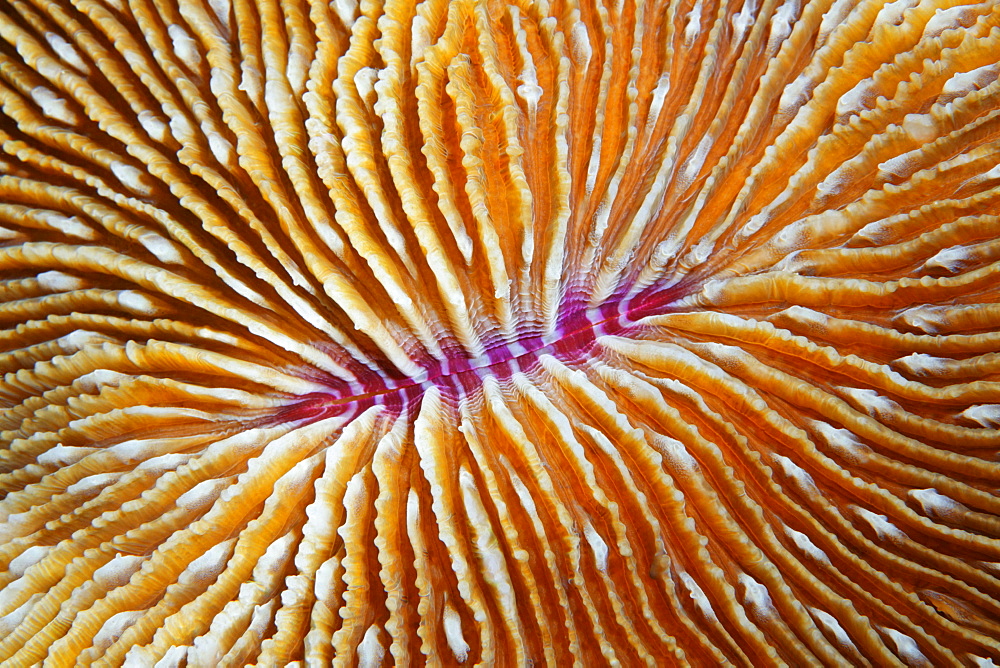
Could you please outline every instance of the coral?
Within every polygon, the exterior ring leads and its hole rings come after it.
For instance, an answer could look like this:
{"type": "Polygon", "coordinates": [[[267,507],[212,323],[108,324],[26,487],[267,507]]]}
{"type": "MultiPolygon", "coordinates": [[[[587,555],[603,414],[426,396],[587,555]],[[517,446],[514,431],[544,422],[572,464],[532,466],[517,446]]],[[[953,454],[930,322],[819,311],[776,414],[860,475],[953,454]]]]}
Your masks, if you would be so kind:
{"type": "Polygon", "coordinates": [[[622,0],[618,2],[454,0],[0,0],[0,589],[0,663],[6,666],[479,665],[988,666],[1000,661],[1000,45],[1000,3],[944,0],[622,0]]]}

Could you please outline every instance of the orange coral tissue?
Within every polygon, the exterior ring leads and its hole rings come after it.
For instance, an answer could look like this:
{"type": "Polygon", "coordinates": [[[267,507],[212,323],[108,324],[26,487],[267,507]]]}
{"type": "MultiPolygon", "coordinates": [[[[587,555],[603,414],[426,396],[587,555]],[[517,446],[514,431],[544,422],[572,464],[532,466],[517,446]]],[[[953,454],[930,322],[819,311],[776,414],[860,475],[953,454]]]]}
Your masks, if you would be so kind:
{"type": "Polygon", "coordinates": [[[233,0],[0,0],[0,666],[606,666],[997,666],[1000,649],[1000,0],[233,0]]]}

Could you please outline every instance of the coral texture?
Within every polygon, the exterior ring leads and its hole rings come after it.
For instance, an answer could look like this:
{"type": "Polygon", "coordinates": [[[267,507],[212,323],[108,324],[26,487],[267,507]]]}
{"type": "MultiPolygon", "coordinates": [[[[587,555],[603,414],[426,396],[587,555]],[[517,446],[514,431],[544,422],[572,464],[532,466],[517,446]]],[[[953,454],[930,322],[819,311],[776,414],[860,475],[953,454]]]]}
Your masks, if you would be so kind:
{"type": "Polygon", "coordinates": [[[510,0],[0,0],[0,617],[2,666],[454,665],[992,666],[1000,654],[1000,2],[952,0],[510,0]]]}

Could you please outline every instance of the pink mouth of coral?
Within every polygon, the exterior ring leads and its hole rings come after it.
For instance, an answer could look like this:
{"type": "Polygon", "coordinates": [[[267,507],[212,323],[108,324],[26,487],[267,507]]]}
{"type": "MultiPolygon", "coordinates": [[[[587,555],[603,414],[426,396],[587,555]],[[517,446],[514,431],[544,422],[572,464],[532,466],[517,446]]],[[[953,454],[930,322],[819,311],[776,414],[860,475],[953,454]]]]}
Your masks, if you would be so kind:
{"type": "Polygon", "coordinates": [[[426,377],[421,380],[404,379],[397,382],[389,381],[369,370],[362,377],[367,391],[359,394],[336,390],[305,395],[298,401],[275,415],[269,423],[290,422],[309,423],[378,405],[397,410],[415,405],[429,387],[438,387],[443,397],[458,397],[471,395],[481,387],[483,378],[488,376],[502,381],[519,372],[530,372],[544,355],[551,355],[564,363],[577,364],[585,360],[600,336],[630,335],[643,326],[637,322],[647,316],[671,312],[671,304],[692,291],[687,282],[667,289],[649,289],[630,299],[611,299],[601,306],[589,311],[582,305],[585,298],[567,299],[554,336],[550,340],[536,335],[488,348],[484,359],[473,360],[458,354],[449,354],[446,362],[434,361],[426,366],[426,377]]]}

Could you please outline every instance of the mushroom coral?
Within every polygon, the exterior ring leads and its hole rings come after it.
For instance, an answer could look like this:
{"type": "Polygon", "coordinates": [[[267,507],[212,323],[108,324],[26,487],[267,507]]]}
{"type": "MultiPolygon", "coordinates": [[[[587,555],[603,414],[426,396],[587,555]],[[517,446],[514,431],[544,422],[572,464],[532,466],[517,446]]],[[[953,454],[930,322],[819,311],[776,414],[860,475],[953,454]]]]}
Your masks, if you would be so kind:
{"type": "Polygon", "coordinates": [[[1,0],[0,5],[0,537],[0,663],[7,666],[453,665],[996,665],[1000,646],[1000,3],[957,0],[615,0],[421,0],[1,0]]]}

